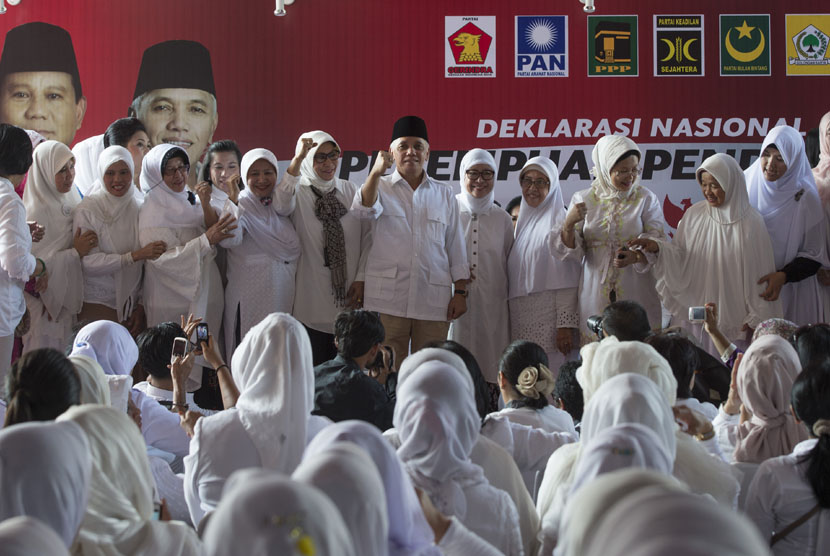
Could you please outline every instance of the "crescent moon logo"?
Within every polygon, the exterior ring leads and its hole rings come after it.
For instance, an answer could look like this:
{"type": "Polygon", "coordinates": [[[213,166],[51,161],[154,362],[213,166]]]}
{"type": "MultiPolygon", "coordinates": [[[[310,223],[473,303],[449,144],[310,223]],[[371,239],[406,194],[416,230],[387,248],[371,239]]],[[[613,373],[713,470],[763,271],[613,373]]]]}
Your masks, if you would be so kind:
{"type": "Polygon", "coordinates": [[[683,48],[683,54],[686,59],[690,61],[699,61],[693,57],[690,53],[690,47],[694,42],[698,40],[697,38],[692,38],[686,42],[683,48]]]}
{"type": "Polygon", "coordinates": [[[764,33],[760,28],[758,30],[760,34],[760,42],[756,48],[748,52],[738,51],[731,43],[730,37],[731,31],[736,28],[732,28],[726,33],[725,47],[730,56],[739,62],[746,63],[756,60],[763,52],[766,45],[764,33]]]}
{"type": "Polygon", "coordinates": [[[669,39],[663,38],[660,40],[664,42],[668,45],[669,50],[669,54],[663,59],[660,61],[665,62],[666,62],[670,60],[675,54],[675,48],[673,43],[669,39]]]}

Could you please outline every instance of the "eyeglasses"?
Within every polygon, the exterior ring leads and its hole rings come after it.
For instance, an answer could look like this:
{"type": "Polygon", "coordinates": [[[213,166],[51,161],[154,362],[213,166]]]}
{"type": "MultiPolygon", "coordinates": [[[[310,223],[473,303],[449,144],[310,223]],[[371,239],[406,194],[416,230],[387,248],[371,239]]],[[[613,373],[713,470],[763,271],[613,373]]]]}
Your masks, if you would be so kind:
{"type": "Polygon", "coordinates": [[[639,168],[635,168],[631,170],[617,171],[613,172],[615,176],[619,177],[624,179],[630,176],[636,177],[643,171],[639,168]]]}
{"type": "Polygon", "coordinates": [[[477,170],[466,170],[465,174],[471,181],[475,181],[481,178],[488,181],[494,178],[495,172],[491,170],[485,170],[481,171],[477,170]]]}
{"type": "Polygon", "coordinates": [[[175,167],[166,167],[163,171],[163,176],[168,177],[173,176],[178,173],[182,173],[186,176],[188,174],[190,169],[190,165],[183,165],[175,167]]]}
{"type": "Polygon", "coordinates": [[[539,178],[535,180],[525,177],[520,180],[521,187],[526,188],[533,186],[538,189],[549,187],[550,181],[543,178],[539,178]]]}
{"type": "Polygon", "coordinates": [[[337,150],[334,150],[328,153],[316,153],[313,158],[315,162],[322,163],[326,161],[326,160],[335,161],[340,158],[341,152],[337,150]]]}

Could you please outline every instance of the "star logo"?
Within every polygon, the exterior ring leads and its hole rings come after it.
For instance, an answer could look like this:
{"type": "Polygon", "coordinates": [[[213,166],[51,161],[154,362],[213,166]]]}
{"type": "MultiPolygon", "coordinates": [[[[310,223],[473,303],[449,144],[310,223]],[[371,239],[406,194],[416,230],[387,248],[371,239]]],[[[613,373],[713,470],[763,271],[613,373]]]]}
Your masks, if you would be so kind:
{"type": "Polygon", "coordinates": [[[747,21],[745,19],[741,26],[735,28],[739,33],[738,39],[745,38],[751,38],[751,32],[756,28],[747,25],[747,21]]]}

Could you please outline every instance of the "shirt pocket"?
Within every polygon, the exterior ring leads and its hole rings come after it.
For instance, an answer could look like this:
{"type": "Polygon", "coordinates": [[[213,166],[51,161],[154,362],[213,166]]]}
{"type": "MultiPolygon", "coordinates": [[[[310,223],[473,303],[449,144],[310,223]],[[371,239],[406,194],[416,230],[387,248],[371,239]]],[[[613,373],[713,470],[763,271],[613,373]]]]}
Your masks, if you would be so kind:
{"type": "Polygon", "coordinates": [[[450,301],[452,280],[449,272],[443,269],[430,269],[429,274],[429,281],[427,301],[430,306],[437,307],[446,307],[450,301]]]}
{"type": "Polygon", "coordinates": [[[448,221],[446,213],[443,209],[436,207],[429,207],[427,211],[427,227],[426,234],[429,240],[437,243],[443,246],[445,241],[447,225],[448,221]]]}
{"type": "Polygon", "coordinates": [[[396,263],[376,261],[367,267],[365,273],[366,277],[365,284],[366,292],[364,296],[387,301],[394,297],[396,281],[398,271],[396,263]]]}

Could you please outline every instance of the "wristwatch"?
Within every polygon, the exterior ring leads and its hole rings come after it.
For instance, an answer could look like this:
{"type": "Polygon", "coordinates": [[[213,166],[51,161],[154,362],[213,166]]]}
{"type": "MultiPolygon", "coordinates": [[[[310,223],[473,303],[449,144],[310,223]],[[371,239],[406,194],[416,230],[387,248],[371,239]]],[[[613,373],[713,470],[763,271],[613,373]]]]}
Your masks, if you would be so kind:
{"type": "Polygon", "coordinates": [[[467,290],[461,289],[456,288],[454,291],[454,295],[460,295],[466,298],[468,295],[468,294],[467,290]]]}

